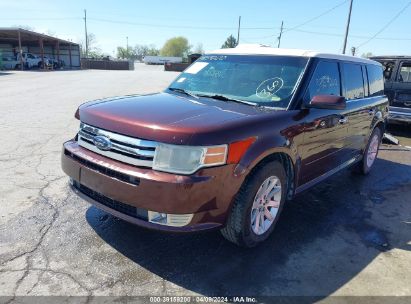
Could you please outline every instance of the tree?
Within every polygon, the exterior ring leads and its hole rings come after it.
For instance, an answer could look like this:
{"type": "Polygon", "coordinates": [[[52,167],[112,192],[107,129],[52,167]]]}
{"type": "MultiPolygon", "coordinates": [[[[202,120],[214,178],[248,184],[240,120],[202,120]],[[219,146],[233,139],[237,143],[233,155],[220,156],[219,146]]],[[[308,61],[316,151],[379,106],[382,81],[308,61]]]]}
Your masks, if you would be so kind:
{"type": "Polygon", "coordinates": [[[158,56],[160,52],[155,46],[156,45],[150,44],[152,45],[137,45],[134,47],[134,51],[136,59],[140,60],[145,56],[158,56]]]}
{"type": "Polygon", "coordinates": [[[222,46],[221,48],[232,48],[236,47],[238,43],[234,36],[232,35],[230,35],[226,40],[222,46]]]}
{"type": "Polygon", "coordinates": [[[204,54],[203,44],[202,43],[198,43],[193,52],[193,53],[198,54],[204,54]]]}
{"type": "Polygon", "coordinates": [[[151,44],[148,47],[148,48],[147,52],[145,56],[147,55],[150,56],[158,56],[160,54],[160,50],[155,47],[155,45],[151,44]]]}
{"type": "MultiPolygon", "coordinates": [[[[94,34],[90,32],[87,36],[88,46],[88,55],[87,53],[88,58],[100,58],[102,55],[101,49],[98,47],[97,40],[94,34]]],[[[81,40],[77,43],[79,43],[81,52],[81,56],[82,58],[86,57],[86,44],[84,40],[81,40]]]]}
{"type": "Polygon", "coordinates": [[[135,59],[136,57],[135,49],[129,46],[127,49],[119,46],[118,48],[117,46],[117,58],[124,59],[135,59]]]}
{"type": "Polygon", "coordinates": [[[160,52],[161,56],[183,57],[186,57],[190,52],[191,47],[188,42],[188,40],[184,37],[179,36],[181,37],[175,37],[168,40],[166,42],[160,52]]]}

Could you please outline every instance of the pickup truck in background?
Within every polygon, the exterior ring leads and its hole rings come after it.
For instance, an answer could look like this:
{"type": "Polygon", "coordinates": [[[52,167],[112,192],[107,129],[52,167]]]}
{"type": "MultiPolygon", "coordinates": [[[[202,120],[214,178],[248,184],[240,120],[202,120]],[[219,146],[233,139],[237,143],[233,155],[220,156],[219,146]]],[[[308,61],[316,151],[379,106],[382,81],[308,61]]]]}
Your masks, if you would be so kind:
{"type": "Polygon", "coordinates": [[[369,58],[379,62],[383,65],[384,71],[384,87],[385,93],[389,100],[390,104],[388,122],[391,123],[411,123],[411,56],[377,56],[369,58]]]}
{"type": "MultiPolygon", "coordinates": [[[[23,61],[24,67],[30,69],[34,67],[41,68],[43,63],[41,57],[33,54],[31,53],[22,53],[22,57],[23,61]]],[[[20,57],[21,55],[18,53],[16,57],[16,59],[18,62],[19,65],[20,63],[20,57]]]]}

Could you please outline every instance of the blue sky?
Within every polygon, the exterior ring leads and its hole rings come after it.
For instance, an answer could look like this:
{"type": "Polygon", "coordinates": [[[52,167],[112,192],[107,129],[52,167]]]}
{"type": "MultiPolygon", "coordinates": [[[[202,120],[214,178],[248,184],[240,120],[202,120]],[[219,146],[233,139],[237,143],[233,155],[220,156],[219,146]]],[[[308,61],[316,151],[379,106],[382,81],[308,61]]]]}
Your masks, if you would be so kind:
{"type": "MultiPolygon", "coordinates": [[[[87,8],[88,22],[88,30],[96,36],[98,46],[106,53],[112,55],[117,46],[125,46],[128,35],[129,45],[142,44],[154,44],[160,48],[168,38],[176,36],[185,36],[193,47],[202,42],[204,50],[212,50],[220,47],[230,34],[237,35],[238,16],[242,15],[242,28],[240,38],[240,43],[259,43],[276,45],[282,19],[285,29],[280,47],[309,49],[337,53],[341,52],[349,5],[349,1],[339,0],[290,0],[286,1],[272,0],[245,1],[241,0],[226,0],[190,1],[184,0],[164,1],[154,0],[150,1],[130,0],[107,1],[53,0],[0,0],[1,13],[0,27],[27,25],[42,33],[53,32],[59,37],[76,41],[84,38],[83,10],[87,8]],[[336,8],[320,17],[319,15],[336,6],[336,8]]],[[[387,1],[383,0],[354,0],[349,40],[347,46],[347,51],[353,46],[359,46],[385,26],[410,0],[387,1]]],[[[371,52],[376,55],[389,54],[411,54],[411,5],[397,18],[375,39],[359,48],[359,53],[371,52]]]]}

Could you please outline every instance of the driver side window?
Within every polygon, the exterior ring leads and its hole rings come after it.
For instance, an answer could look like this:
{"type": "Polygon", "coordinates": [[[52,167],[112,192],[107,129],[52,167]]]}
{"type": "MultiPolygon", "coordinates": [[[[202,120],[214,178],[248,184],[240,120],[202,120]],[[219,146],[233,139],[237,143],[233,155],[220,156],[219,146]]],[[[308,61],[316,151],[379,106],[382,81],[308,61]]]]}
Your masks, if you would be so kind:
{"type": "Polygon", "coordinates": [[[309,84],[305,95],[304,100],[308,102],[316,95],[334,95],[338,96],[341,95],[341,85],[339,69],[337,62],[325,61],[320,61],[317,65],[309,84]]]}

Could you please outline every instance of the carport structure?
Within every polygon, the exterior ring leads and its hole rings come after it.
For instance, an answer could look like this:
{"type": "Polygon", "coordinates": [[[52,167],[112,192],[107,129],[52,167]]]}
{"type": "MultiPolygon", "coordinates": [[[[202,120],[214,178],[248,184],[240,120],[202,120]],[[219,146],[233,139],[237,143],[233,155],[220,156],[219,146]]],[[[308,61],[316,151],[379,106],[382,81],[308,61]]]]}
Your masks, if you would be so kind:
{"type": "MultiPolygon", "coordinates": [[[[18,53],[22,54],[23,52],[32,53],[41,57],[43,62],[45,56],[59,60],[63,60],[66,66],[72,68],[80,68],[80,49],[79,44],[47,35],[20,28],[8,28],[0,27],[0,49],[3,57],[15,57],[18,53]]],[[[23,69],[23,64],[20,63],[21,69],[23,69]]]]}

